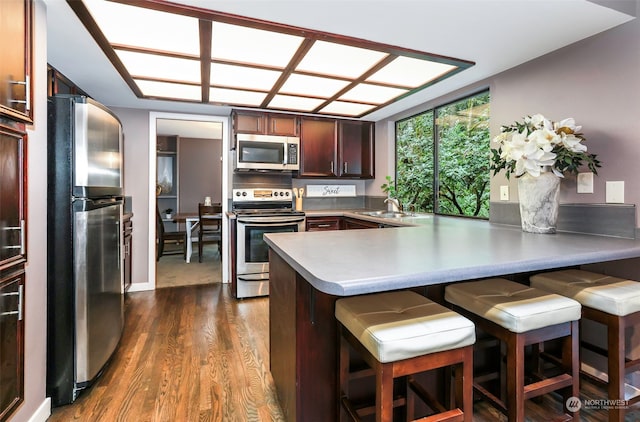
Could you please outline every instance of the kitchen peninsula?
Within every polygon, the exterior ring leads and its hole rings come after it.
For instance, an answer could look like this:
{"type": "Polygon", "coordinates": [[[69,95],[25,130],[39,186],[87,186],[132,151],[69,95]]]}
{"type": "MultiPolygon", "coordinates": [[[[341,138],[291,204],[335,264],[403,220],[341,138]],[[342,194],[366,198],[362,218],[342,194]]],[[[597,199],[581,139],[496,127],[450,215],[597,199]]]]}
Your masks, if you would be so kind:
{"type": "Polygon", "coordinates": [[[334,302],[340,297],[400,289],[419,288],[429,296],[429,287],[451,282],[494,276],[501,276],[601,262],[636,258],[640,257],[640,240],[568,233],[546,235],[526,233],[515,227],[469,219],[435,216],[422,219],[417,226],[380,229],[310,232],[291,234],[266,234],[265,239],[270,248],[270,335],[271,371],[277,388],[279,401],[289,421],[332,420],[336,419],[336,324],[334,316],[334,302]]]}

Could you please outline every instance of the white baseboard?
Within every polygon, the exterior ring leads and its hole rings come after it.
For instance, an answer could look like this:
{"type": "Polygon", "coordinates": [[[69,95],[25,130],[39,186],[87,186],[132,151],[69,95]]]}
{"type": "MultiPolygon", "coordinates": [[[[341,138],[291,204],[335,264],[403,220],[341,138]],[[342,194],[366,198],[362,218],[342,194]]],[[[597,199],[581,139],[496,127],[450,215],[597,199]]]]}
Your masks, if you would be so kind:
{"type": "Polygon", "coordinates": [[[51,414],[51,400],[48,396],[45,399],[33,415],[29,418],[28,422],[46,422],[51,414]]]}
{"type": "Polygon", "coordinates": [[[127,291],[128,292],[148,291],[155,290],[155,286],[153,283],[147,282],[149,283],[131,283],[127,291]]]}

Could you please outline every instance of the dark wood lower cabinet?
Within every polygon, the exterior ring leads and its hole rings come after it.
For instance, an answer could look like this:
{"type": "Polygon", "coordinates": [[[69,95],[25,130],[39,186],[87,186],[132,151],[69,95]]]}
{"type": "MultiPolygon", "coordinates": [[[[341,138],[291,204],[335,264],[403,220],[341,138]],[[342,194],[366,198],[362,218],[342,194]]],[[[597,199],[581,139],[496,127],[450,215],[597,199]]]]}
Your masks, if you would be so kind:
{"type": "Polygon", "coordinates": [[[269,254],[270,284],[269,311],[270,315],[270,368],[276,387],[280,404],[287,421],[330,421],[337,420],[336,392],[337,386],[336,368],[337,363],[336,342],[337,330],[336,321],[333,315],[337,297],[325,294],[316,290],[278,255],[271,250],[269,254]]]}
{"type": "Polygon", "coordinates": [[[380,228],[381,224],[375,222],[364,220],[345,217],[342,223],[342,228],[346,230],[358,229],[380,228]]]}
{"type": "Polygon", "coordinates": [[[324,216],[320,217],[306,217],[306,231],[319,231],[336,230],[340,230],[342,225],[341,226],[342,217],[336,216],[324,216]]]}
{"type": "Polygon", "coordinates": [[[25,278],[23,265],[18,265],[12,269],[0,271],[0,421],[7,421],[24,399],[24,286],[25,278]]]}
{"type": "MultiPolygon", "coordinates": [[[[269,250],[270,287],[269,308],[270,369],[277,391],[279,403],[287,421],[338,421],[338,383],[337,378],[338,356],[338,333],[335,315],[335,303],[340,297],[324,293],[316,289],[276,253],[269,250]]],[[[432,396],[444,403],[446,389],[442,388],[444,372],[440,369],[417,375],[418,380],[432,396]]],[[[350,390],[352,397],[368,398],[375,397],[375,380],[370,377],[365,377],[351,383],[350,390]]],[[[359,367],[363,360],[356,358],[351,362],[359,367]]],[[[425,408],[418,404],[416,412],[426,412],[425,408]]],[[[415,288],[416,292],[421,293],[425,288],[415,288]]]]}

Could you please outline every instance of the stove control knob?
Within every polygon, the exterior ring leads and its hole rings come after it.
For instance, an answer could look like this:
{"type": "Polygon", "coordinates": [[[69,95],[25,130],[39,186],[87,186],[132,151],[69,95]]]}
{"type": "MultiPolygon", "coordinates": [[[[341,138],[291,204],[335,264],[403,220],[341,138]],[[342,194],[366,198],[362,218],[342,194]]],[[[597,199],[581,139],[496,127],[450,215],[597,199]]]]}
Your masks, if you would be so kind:
{"type": "Polygon", "coordinates": [[[236,196],[240,196],[241,194],[238,190],[235,194],[236,196]]]}
{"type": "Polygon", "coordinates": [[[246,197],[247,196],[247,192],[245,191],[243,191],[242,194],[242,196],[246,197]]]}
{"type": "Polygon", "coordinates": [[[285,194],[286,196],[290,196],[290,192],[288,190],[285,194]]]}

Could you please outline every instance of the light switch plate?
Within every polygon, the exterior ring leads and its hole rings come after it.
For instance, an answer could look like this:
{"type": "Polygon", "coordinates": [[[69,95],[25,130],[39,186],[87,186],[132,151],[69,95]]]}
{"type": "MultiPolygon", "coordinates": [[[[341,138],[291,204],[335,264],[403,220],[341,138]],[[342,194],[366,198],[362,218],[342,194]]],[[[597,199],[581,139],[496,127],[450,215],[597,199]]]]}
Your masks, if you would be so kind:
{"type": "Polygon", "coordinates": [[[579,173],[577,176],[577,193],[593,193],[593,173],[590,172],[586,173],[579,173]]]}
{"type": "Polygon", "coordinates": [[[624,203],[624,181],[606,181],[606,203],[624,203]]]}
{"type": "Polygon", "coordinates": [[[509,199],[509,186],[507,185],[501,185],[500,188],[500,200],[504,201],[508,201],[509,199]]]}

